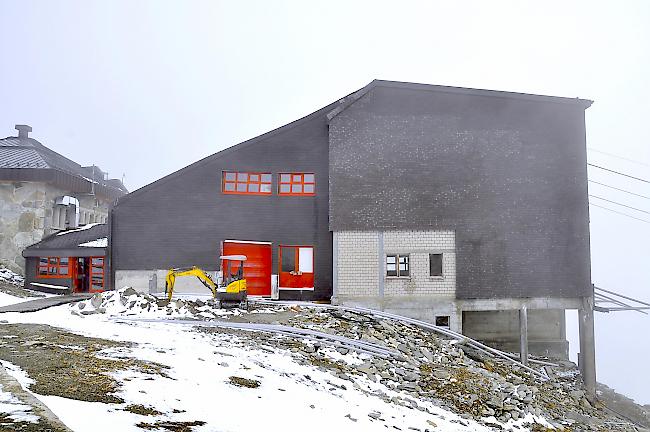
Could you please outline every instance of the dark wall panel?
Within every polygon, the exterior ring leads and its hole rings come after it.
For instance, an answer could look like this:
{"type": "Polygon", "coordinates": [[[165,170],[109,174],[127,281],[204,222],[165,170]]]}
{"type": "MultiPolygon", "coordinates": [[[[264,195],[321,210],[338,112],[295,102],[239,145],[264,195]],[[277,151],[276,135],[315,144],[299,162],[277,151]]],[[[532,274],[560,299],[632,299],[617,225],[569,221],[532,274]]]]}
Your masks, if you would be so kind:
{"type": "Polygon", "coordinates": [[[331,234],[328,228],[328,134],[326,120],[326,108],[275,132],[242,144],[192,165],[120,200],[114,208],[112,241],[113,255],[113,270],[163,269],[173,267],[194,265],[216,271],[222,241],[228,239],[273,242],[273,272],[277,274],[278,244],[315,245],[315,298],[328,298],[332,293],[332,255],[331,234]],[[224,170],[263,172],[273,172],[273,194],[269,196],[227,195],[221,193],[221,177],[224,170]],[[316,197],[277,196],[278,172],[314,172],[316,176],[316,197]]]}
{"type": "Polygon", "coordinates": [[[546,296],[569,297],[590,294],[590,272],[584,107],[581,101],[548,102],[513,98],[392,88],[378,85],[330,122],[330,230],[451,229],[456,230],[457,252],[457,297],[462,298],[493,298],[546,296]]]}

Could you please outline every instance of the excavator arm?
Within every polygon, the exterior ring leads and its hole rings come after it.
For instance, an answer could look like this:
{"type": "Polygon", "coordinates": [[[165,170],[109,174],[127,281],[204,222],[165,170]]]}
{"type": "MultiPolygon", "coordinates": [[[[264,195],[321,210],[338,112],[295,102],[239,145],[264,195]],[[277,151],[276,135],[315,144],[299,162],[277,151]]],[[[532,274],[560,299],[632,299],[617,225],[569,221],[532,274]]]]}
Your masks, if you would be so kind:
{"type": "Polygon", "coordinates": [[[172,298],[175,281],[176,277],[189,276],[195,276],[205,286],[212,291],[213,297],[216,299],[217,285],[205,271],[195,266],[190,267],[180,268],[173,268],[169,270],[166,276],[165,288],[168,300],[172,298]]]}

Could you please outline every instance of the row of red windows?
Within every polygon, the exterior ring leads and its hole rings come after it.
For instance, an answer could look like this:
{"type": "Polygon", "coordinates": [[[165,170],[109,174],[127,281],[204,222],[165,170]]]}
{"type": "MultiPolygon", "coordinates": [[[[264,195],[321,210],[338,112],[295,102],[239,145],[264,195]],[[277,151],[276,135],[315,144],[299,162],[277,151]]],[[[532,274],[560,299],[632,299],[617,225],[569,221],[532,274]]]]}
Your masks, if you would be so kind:
{"type": "MultiPolygon", "coordinates": [[[[239,194],[268,195],[272,195],[272,173],[237,172],[223,171],[222,192],[226,194],[239,194]]],[[[315,173],[279,173],[278,178],[278,195],[309,196],[315,195],[315,173]]]]}
{"type": "MultiPolygon", "coordinates": [[[[67,257],[40,257],[38,267],[38,278],[72,278],[72,267],[76,262],[77,258],[71,259],[67,257]]],[[[104,257],[90,257],[85,259],[90,261],[90,283],[93,289],[103,289],[104,285],[104,257]]]]}

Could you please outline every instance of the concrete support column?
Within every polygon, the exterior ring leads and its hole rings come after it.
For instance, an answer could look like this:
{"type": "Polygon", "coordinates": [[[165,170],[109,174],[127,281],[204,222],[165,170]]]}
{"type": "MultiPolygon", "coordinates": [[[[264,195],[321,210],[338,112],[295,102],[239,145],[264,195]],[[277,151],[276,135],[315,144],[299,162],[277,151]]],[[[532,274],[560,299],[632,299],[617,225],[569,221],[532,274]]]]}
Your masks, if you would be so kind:
{"type": "Polygon", "coordinates": [[[333,245],[332,254],[333,274],[332,285],[333,291],[331,299],[332,304],[337,304],[338,290],[338,257],[339,249],[338,232],[333,232],[333,245]]]}
{"type": "Polygon", "coordinates": [[[527,306],[523,305],[519,311],[520,333],[520,358],[522,363],[527,366],[528,364],[528,333],[527,310],[527,306]]]}
{"type": "Polygon", "coordinates": [[[384,311],[384,304],[383,300],[385,292],[385,268],[386,262],[384,255],[384,233],[380,231],[378,234],[377,251],[379,263],[378,261],[378,294],[381,300],[380,310],[384,311]]]}
{"type": "Polygon", "coordinates": [[[580,344],[579,365],[585,387],[587,397],[590,402],[596,401],[596,374],[594,318],[593,307],[594,303],[593,296],[582,298],[582,306],[579,310],[579,324],[580,344]]]}

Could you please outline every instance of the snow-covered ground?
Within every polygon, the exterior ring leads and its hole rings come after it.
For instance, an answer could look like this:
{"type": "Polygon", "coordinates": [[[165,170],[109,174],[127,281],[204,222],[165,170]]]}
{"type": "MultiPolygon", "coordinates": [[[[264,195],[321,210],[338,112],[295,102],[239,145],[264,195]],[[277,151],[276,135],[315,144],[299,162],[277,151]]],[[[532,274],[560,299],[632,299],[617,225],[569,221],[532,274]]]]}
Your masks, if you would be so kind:
{"type": "MultiPolygon", "coordinates": [[[[365,377],[352,376],[353,382],[341,379],[314,366],[297,364],[289,352],[260,342],[253,346],[250,341],[228,333],[207,333],[198,331],[191,326],[151,321],[129,321],[121,318],[125,309],[121,303],[110,300],[105,314],[81,315],[79,305],[65,305],[31,313],[1,314],[0,319],[13,323],[36,323],[53,325],[81,335],[134,343],[131,347],[112,348],[101,352],[111,358],[132,357],[169,366],[166,378],[134,371],[122,371],[114,375],[122,385],[119,395],[126,404],[108,404],[73,400],[60,397],[35,395],[74,431],[144,431],[135,424],[162,420],[185,421],[204,421],[205,425],[192,427],[194,431],[251,431],[271,428],[286,431],[378,430],[483,431],[494,430],[440,408],[427,401],[413,400],[417,409],[386,402],[372,392],[379,388],[389,396],[405,396],[365,377]],[[128,404],[139,404],[154,408],[164,414],[156,417],[138,415],[122,410],[128,404]],[[237,387],[229,382],[232,376],[259,381],[258,388],[237,387]]],[[[27,408],[11,402],[11,396],[0,391],[0,412],[29,416],[27,408]]],[[[342,356],[332,348],[320,350],[334,360],[360,362],[368,358],[365,354],[349,354],[342,356]]],[[[4,362],[8,372],[27,389],[31,381],[17,366],[4,362]]],[[[142,312],[148,318],[169,318],[168,311],[162,308],[142,312]]],[[[525,430],[521,420],[509,424],[505,430],[525,430]]],[[[8,304],[10,295],[0,293],[0,304],[8,304]]],[[[188,311],[178,310],[172,316],[183,316],[188,311]]],[[[90,300],[82,308],[91,308],[90,300]]]]}

